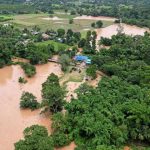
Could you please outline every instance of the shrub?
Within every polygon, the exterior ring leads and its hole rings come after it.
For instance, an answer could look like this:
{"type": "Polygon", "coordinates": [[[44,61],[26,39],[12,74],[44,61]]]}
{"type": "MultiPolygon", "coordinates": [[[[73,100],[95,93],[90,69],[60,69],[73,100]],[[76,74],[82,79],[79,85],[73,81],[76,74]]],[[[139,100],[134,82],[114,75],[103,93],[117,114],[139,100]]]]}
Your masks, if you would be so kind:
{"type": "Polygon", "coordinates": [[[32,110],[34,110],[38,108],[39,108],[39,103],[37,101],[35,96],[31,93],[27,92],[23,92],[22,97],[21,95],[20,107],[24,109],[29,108],[32,110]]]}
{"type": "Polygon", "coordinates": [[[36,74],[36,70],[35,66],[32,65],[28,63],[24,63],[22,64],[21,65],[21,66],[23,69],[25,73],[28,77],[31,77],[35,75],[36,74]]]}
{"type": "Polygon", "coordinates": [[[19,77],[18,81],[19,83],[23,83],[23,84],[27,83],[27,80],[22,77],[19,77]]]}
{"type": "Polygon", "coordinates": [[[86,72],[88,76],[92,77],[92,79],[95,79],[96,77],[96,66],[95,65],[91,65],[91,66],[88,67],[90,68],[87,68],[86,72]]]}

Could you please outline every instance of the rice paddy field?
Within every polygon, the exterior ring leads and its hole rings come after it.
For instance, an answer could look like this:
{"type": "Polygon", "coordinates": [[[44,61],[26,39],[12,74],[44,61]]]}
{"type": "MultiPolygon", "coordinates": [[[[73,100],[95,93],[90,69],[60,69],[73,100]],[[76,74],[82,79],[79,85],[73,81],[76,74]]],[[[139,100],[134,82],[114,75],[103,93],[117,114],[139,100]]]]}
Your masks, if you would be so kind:
{"type": "MultiPolygon", "coordinates": [[[[58,28],[62,28],[66,30],[69,29],[71,29],[77,32],[77,31],[84,32],[82,33],[84,37],[84,34],[88,29],[92,30],[91,23],[95,22],[95,20],[81,19],[75,19],[77,16],[75,15],[71,15],[68,13],[60,12],[56,12],[52,15],[46,14],[29,14],[17,15],[11,16],[13,20],[6,21],[13,24],[15,24],[15,26],[20,28],[24,28],[26,27],[30,29],[31,28],[36,25],[37,25],[42,29],[40,30],[44,31],[47,29],[52,29],[57,30],[58,28]],[[74,21],[74,23],[73,24],[69,24],[69,21],[70,19],[74,19],[74,21]]],[[[106,27],[112,24],[114,23],[111,21],[109,21],[103,20],[103,27],[106,27]]]]}

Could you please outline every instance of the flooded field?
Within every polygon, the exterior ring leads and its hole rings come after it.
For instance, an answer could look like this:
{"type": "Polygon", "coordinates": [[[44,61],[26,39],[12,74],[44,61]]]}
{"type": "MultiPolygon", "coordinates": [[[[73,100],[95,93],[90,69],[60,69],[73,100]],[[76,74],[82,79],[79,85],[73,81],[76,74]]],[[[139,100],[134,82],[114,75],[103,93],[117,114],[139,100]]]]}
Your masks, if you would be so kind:
{"type": "MultiPolygon", "coordinates": [[[[96,38],[101,39],[99,38],[103,37],[111,38],[112,35],[116,35],[117,34],[118,24],[115,24],[111,25],[107,27],[99,29],[96,29],[96,30],[98,37],[96,38]]],[[[144,35],[144,32],[149,31],[148,29],[144,28],[142,28],[135,26],[125,24],[121,24],[123,25],[123,33],[127,34],[128,35],[134,35],[132,36],[139,35],[144,35]]]]}
{"type": "Polygon", "coordinates": [[[42,115],[40,114],[40,110],[33,111],[33,112],[29,110],[21,110],[19,107],[20,98],[23,91],[27,91],[33,93],[38,98],[39,102],[41,98],[41,85],[47,78],[49,74],[53,72],[59,76],[61,76],[62,73],[59,65],[52,63],[48,63],[48,64],[36,66],[37,72],[37,73],[34,78],[28,79],[28,83],[24,85],[20,85],[18,82],[18,78],[21,76],[23,77],[24,75],[23,70],[19,67],[21,66],[10,66],[0,69],[0,122],[0,136],[1,134],[0,143],[0,150],[13,150],[14,148],[13,144],[17,141],[22,137],[22,133],[25,128],[34,124],[38,124],[46,126],[50,133],[51,128],[50,130],[51,122],[49,116],[42,115]]]}

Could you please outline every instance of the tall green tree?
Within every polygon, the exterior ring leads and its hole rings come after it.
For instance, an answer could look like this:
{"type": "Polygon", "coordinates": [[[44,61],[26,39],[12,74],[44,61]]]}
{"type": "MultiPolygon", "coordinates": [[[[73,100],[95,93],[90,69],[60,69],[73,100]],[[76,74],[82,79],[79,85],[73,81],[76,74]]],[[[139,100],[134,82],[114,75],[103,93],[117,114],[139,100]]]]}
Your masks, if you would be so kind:
{"type": "Polygon", "coordinates": [[[53,113],[55,113],[61,111],[62,111],[63,107],[64,99],[65,92],[64,91],[61,87],[59,83],[59,77],[52,73],[42,85],[42,95],[43,101],[42,99],[42,104],[41,104],[44,109],[44,111],[49,111],[53,113]]]}

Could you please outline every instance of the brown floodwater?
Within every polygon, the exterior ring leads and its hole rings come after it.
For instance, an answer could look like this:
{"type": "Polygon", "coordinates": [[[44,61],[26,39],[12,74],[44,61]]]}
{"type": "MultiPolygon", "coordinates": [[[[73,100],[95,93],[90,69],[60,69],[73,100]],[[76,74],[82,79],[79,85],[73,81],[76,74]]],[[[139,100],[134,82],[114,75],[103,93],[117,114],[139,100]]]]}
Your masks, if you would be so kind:
{"type": "MultiPolygon", "coordinates": [[[[107,27],[99,29],[96,29],[97,35],[97,42],[96,40],[97,45],[97,49],[98,49],[100,48],[98,44],[100,39],[101,39],[101,37],[111,38],[112,36],[117,34],[118,33],[117,28],[118,30],[118,24],[114,24],[112,25],[111,25],[107,27]]],[[[124,34],[133,36],[138,35],[144,35],[144,34],[147,30],[149,33],[149,29],[145,28],[141,28],[133,25],[122,24],[123,28],[123,33],[126,33],[124,34]]]]}
{"type": "Polygon", "coordinates": [[[27,79],[28,81],[26,84],[22,85],[18,83],[18,79],[21,75],[23,77],[25,76],[23,70],[18,65],[14,66],[10,66],[0,69],[0,150],[13,150],[14,148],[14,143],[23,137],[22,133],[25,128],[34,124],[38,124],[46,126],[49,132],[50,132],[51,128],[50,129],[51,124],[50,117],[43,114],[43,115],[40,114],[40,110],[33,111],[27,110],[21,110],[19,107],[20,98],[23,91],[27,91],[33,93],[38,98],[39,102],[41,98],[41,85],[47,78],[49,74],[53,72],[59,76],[62,74],[61,69],[59,65],[54,63],[48,63],[48,64],[36,66],[37,72],[37,73],[33,78],[27,79]]]}
{"type": "MultiPolygon", "coordinates": [[[[112,25],[111,25],[107,27],[99,29],[96,29],[98,37],[96,38],[101,39],[99,38],[103,37],[111,38],[112,35],[116,35],[117,33],[118,24],[114,24],[112,25]]],[[[148,31],[148,32],[150,31],[146,28],[141,28],[133,25],[132,27],[132,25],[122,24],[123,26],[123,33],[125,33],[125,34],[134,36],[137,35],[144,35],[144,32],[148,31]]]]}
{"type": "MultiPolygon", "coordinates": [[[[111,38],[112,36],[117,34],[118,24],[114,24],[109,26],[108,26],[104,28],[97,29],[95,30],[97,33],[97,49],[98,47],[99,49],[98,42],[102,36],[103,37],[111,38]]],[[[128,35],[134,35],[132,36],[139,35],[144,35],[144,32],[148,31],[149,33],[150,31],[148,28],[142,28],[132,25],[122,24],[123,26],[123,30],[124,28],[123,33],[124,33],[128,35]]],[[[117,19],[116,18],[110,17],[100,16],[96,17],[83,15],[84,16],[79,16],[73,19],[91,20],[101,20],[113,22],[117,19]]],[[[86,30],[88,30],[87,28],[86,30]]]]}

